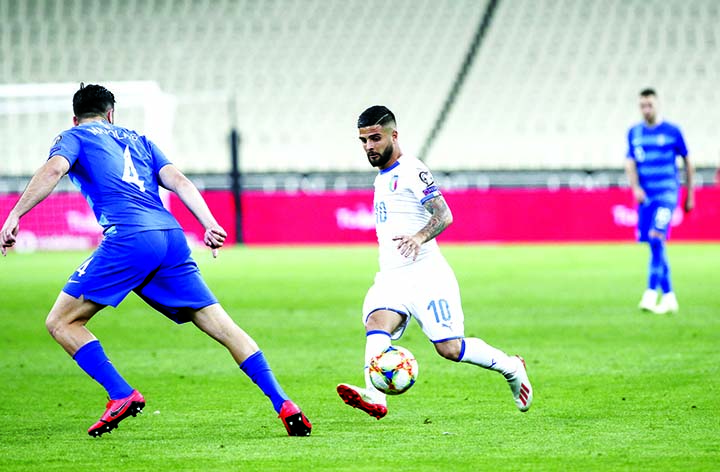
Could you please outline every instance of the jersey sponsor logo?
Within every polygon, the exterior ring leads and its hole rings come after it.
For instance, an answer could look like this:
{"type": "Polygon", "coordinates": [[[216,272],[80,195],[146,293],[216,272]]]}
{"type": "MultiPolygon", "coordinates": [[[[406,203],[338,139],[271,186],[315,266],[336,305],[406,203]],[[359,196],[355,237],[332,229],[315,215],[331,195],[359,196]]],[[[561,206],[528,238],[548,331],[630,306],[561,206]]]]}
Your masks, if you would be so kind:
{"type": "Polygon", "coordinates": [[[420,171],[419,176],[420,180],[427,186],[429,187],[434,184],[434,180],[432,174],[428,171],[420,171]]]}
{"type": "Polygon", "coordinates": [[[52,144],[53,147],[57,146],[61,140],[62,139],[62,135],[58,135],[54,140],[52,144]]]}
{"type": "Polygon", "coordinates": [[[658,146],[662,146],[665,144],[666,140],[665,135],[661,134],[657,136],[657,144],[658,146]]]}
{"type": "Polygon", "coordinates": [[[398,175],[393,175],[390,181],[389,186],[391,192],[395,192],[397,190],[399,177],[398,175]]]}

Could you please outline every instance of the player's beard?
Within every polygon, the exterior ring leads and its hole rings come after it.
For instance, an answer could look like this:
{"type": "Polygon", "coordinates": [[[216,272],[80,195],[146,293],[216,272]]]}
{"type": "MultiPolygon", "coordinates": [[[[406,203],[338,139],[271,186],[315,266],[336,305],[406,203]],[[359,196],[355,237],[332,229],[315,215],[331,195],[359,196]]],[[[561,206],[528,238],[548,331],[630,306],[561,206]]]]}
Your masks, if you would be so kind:
{"type": "Polygon", "coordinates": [[[390,143],[383,152],[379,155],[374,154],[372,155],[368,155],[368,160],[373,167],[384,167],[391,158],[394,151],[393,143],[390,143]]]}

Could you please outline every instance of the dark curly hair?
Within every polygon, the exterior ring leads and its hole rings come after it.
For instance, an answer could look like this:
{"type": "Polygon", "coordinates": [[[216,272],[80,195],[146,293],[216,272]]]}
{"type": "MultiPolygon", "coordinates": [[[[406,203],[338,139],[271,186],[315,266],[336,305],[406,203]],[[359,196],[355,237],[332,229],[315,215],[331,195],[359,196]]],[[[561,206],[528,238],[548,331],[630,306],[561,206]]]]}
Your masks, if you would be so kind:
{"type": "Polygon", "coordinates": [[[109,90],[102,86],[93,84],[85,85],[81,82],[80,89],[73,95],[73,111],[75,116],[80,119],[96,116],[104,116],[108,110],[114,108],[115,100],[114,96],[109,90]]]}

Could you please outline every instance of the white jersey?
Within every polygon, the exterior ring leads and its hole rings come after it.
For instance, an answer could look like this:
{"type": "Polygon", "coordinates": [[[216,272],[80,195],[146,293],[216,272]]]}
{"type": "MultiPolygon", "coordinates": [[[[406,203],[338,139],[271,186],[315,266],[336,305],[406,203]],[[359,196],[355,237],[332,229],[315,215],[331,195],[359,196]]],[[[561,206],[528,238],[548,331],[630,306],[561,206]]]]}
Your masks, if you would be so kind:
{"type": "MultiPolygon", "coordinates": [[[[403,235],[414,235],[428,223],[430,215],[423,205],[426,201],[441,195],[440,191],[427,167],[419,160],[411,156],[403,155],[390,167],[379,172],[374,183],[374,206],[376,221],[376,230],[379,246],[379,259],[380,271],[407,266],[415,262],[410,258],[404,257],[397,248],[397,242],[392,238],[403,235]]],[[[422,245],[417,258],[417,263],[434,255],[440,255],[436,240],[432,239],[422,245]]]]}

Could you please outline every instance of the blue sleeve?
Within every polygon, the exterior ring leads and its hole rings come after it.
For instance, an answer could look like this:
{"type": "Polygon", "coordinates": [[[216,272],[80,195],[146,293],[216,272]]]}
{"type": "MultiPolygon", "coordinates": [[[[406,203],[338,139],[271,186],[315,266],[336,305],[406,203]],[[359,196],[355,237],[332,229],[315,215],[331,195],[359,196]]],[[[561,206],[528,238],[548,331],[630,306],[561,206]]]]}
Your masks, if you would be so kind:
{"type": "Polygon", "coordinates": [[[151,140],[147,140],[148,147],[152,156],[153,168],[155,175],[157,175],[162,167],[171,163],[157,145],[155,145],[151,140]]]}
{"type": "Polygon", "coordinates": [[[626,155],[626,157],[631,159],[636,160],[635,152],[633,144],[632,145],[633,128],[631,128],[628,132],[627,137],[628,149],[626,155]]]}
{"type": "Polygon", "coordinates": [[[684,138],[679,128],[676,128],[677,139],[676,146],[676,154],[681,156],[684,158],[688,156],[688,152],[684,138]]]}
{"type": "Polygon", "coordinates": [[[67,159],[71,167],[72,167],[77,160],[80,154],[80,141],[71,133],[66,131],[57,136],[53,142],[48,155],[48,159],[49,159],[56,155],[60,155],[67,159]]]}

